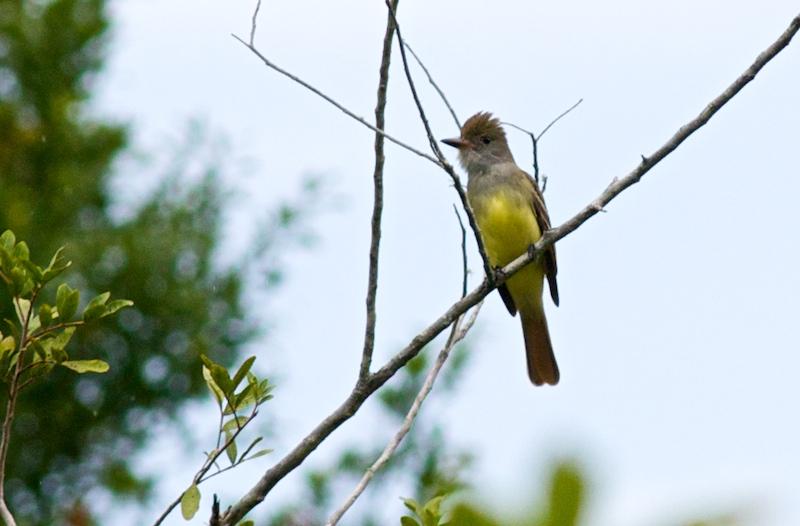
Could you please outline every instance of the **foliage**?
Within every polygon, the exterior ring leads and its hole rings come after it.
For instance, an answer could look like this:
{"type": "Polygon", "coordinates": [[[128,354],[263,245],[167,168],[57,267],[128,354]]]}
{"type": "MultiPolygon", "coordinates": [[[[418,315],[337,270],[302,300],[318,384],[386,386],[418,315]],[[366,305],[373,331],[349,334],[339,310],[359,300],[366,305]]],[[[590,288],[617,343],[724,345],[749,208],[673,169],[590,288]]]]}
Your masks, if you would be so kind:
{"type": "Polygon", "coordinates": [[[255,418],[261,405],[272,398],[272,387],[266,379],[260,380],[250,371],[256,357],[251,357],[244,361],[232,377],[224,367],[205,356],[201,356],[203,363],[202,371],[204,379],[215,399],[219,410],[219,424],[216,445],[211,451],[207,452],[205,461],[194,477],[191,484],[181,495],[180,502],[183,519],[191,520],[199,509],[201,497],[199,485],[210,478],[234,468],[247,461],[269,454],[271,449],[252,450],[264,438],[258,435],[240,454],[236,440],[244,430],[255,418]],[[219,467],[218,460],[224,451],[230,464],[225,467],[219,467]],[[248,380],[242,389],[238,389],[244,380],[248,380]],[[251,408],[249,414],[244,414],[244,409],[251,408]],[[210,473],[212,467],[217,468],[210,473]]]}
{"type": "Polygon", "coordinates": [[[10,335],[4,337],[0,331],[0,380],[11,385],[10,390],[21,389],[47,374],[57,365],[79,373],[93,372],[102,373],[108,372],[109,364],[99,359],[70,360],[66,348],[77,328],[89,323],[111,315],[123,308],[133,306],[133,301],[119,299],[108,302],[111,293],[105,292],[95,297],[87,303],[79,320],[73,320],[80,303],[80,292],[63,282],[58,286],[55,305],[44,303],[37,306],[36,302],[44,288],[72,264],[63,257],[63,247],[55,253],[47,267],[41,267],[31,261],[28,247],[24,241],[17,242],[14,233],[7,229],[0,237],[0,279],[5,283],[16,313],[16,322],[5,320],[11,331],[10,335]]]}
{"type": "Polygon", "coordinates": [[[442,501],[444,500],[444,496],[439,496],[431,499],[426,503],[423,506],[413,499],[404,499],[404,503],[407,508],[413,512],[414,516],[403,516],[400,521],[402,526],[448,526],[449,522],[444,522],[444,517],[441,508],[442,501]]]}
{"type": "MultiPolygon", "coordinates": [[[[202,394],[204,382],[198,374],[201,352],[226,366],[236,362],[240,348],[256,333],[243,304],[242,270],[253,256],[280,264],[271,254],[279,248],[280,231],[293,229],[302,213],[302,204],[292,208],[292,215],[273,225],[269,245],[223,269],[215,262],[226,196],[219,183],[220,164],[203,156],[204,144],[193,142],[175,157],[167,175],[121,172],[117,160],[128,144],[126,127],[92,117],[87,106],[105,57],[109,21],[106,0],[2,0],[0,8],[0,226],[11,229],[43,254],[65,245],[75,265],[66,271],[74,289],[61,291],[67,309],[76,296],[93,297],[109,289],[136,302],[110,323],[94,324],[75,334],[77,360],[102,355],[111,367],[107,375],[74,377],[63,366],[33,386],[19,404],[15,439],[27,443],[24,449],[11,449],[8,461],[10,501],[33,524],[50,524],[90,489],[101,485],[118,496],[145,498],[151,485],[129,463],[158,419],[173,416],[186,399],[202,394]],[[151,195],[133,206],[124,218],[114,213],[126,187],[119,178],[158,178],[162,181],[151,195]]],[[[267,287],[279,282],[280,269],[272,265],[262,271],[270,277],[267,287]]],[[[0,302],[0,318],[16,317],[11,301],[0,302]]],[[[95,305],[89,316],[98,315],[106,305],[95,305]]],[[[52,295],[42,300],[54,306],[58,299],[52,295]]]]}
{"type": "MultiPolygon", "coordinates": [[[[110,301],[110,292],[100,293],[86,304],[79,319],[74,319],[80,304],[80,292],[65,283],[58,285],[55,305],[41,302],[41,295],[46,286],[71,266],[71,262],[64,259],[62,247],[58,249],[45,268],[31,261],[28,246],[24,241],[17,241],[13,232],[7,229],[0,237],[0,280],[5,284],[16,315],[16,321],[5,320],[11,333],[5,337],[0,331],[0,380],[7,385],[8,398],[3,416],[3,433],[0,442],[0,488],[4,489],[7,472],[6,458],[11,446],[11,433],[21,392],[36,381],[44,378],[59,366],[77,373],[107,373],[110,365],[101,359],[70,359],[67,346],[76,330],[133,305],[132,301],[119,299],[110,301]]],[[[24,442],[14,444],[14,449],[25,450],[28,445],[24,442]]],[[[2,510],[7,510],[8,503],[1,499],[2,510]]]]}

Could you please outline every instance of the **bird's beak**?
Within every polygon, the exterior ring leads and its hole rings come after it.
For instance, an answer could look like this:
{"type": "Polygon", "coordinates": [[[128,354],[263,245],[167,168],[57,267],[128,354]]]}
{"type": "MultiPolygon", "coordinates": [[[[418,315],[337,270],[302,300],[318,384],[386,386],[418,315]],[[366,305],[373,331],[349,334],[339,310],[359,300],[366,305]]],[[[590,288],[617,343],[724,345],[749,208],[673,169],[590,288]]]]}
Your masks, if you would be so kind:
{"type": "Polygon", "coordinates": [[[470,143],[460,138],[450,138],[448,139],[444,139],[440,141],[445,144],[459,149],[468,147],[470,143]]]}

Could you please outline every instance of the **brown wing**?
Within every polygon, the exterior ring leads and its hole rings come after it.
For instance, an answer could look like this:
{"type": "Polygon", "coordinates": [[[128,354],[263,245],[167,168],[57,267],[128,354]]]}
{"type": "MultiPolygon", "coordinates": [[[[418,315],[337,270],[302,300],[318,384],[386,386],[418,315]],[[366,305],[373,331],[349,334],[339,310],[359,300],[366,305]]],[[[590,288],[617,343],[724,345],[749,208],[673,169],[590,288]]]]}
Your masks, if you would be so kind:
{"type": "MultiPolygon", "coordinates": [[[[556,277],[557,273],[557,266],[555,245],[551,244],[545,251],[543,258],[543,262],[551,296],[555,305],[559,306],[559,297],[556,277]]],[[[542,233],[551,228],[549,217],[542,193],[534,180],[530,175],[526,173],[533,189],[532,207],[539,227],[542,233]]]]}

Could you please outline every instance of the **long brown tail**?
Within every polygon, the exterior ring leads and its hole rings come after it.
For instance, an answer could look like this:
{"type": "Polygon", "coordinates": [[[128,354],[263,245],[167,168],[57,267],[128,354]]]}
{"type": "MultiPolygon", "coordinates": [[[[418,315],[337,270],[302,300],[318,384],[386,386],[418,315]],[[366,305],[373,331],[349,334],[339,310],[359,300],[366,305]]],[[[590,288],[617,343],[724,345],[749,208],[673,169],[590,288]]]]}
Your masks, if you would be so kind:
{"type": "Polygon", "coordinates": [[[528,309],[524,312],[520,312],[527,357],[528,373],[531,381],[537,386],[545,384],[556,385],[559,380],[559,372],[551,343],[546,319],[542,308],[539,304],[538,308],[528,309]]]}

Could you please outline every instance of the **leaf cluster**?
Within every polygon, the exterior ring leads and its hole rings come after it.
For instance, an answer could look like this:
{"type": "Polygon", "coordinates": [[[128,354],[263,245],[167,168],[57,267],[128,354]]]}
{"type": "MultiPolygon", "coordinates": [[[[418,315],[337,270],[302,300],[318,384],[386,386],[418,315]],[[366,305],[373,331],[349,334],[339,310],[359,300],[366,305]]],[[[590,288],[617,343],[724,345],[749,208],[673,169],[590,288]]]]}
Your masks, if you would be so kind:
{"type": "MultiPolygon", "coordinates": [[[[257,415],[259,407],[272,398],[273,387],[267,379],[259,379],[251,370],[255,360],[254,356],[247,358],[232,376],[223,365],[215,362],[205,355],[201,355],[203,377],[217,404],[219,412],[219,422],[216,445],[211,451],[207,452],[205,461],[190,485],[181,495],[180,502],[182,516],[187,520],[192,519],[199,509],[201,497],[199,485],[210,478],[236,467],[243,463],[271,453],[272,449],[253,450],[262,441],[263,437],[256,436],[240,453],[236,440],[257,415]],[[229,465],[222,467],[218,461],[224,451],[229,465]]],[[[245,526],[252,521],[245,521],[239,524],[245,526]]]]}
{"type": "Polygon", "coordinates": [[[441,506],[444,496],[439,496],[431,499],[423,505],[412,499],[404,499],[404,504],[415,516],[403,516],[400,521],[402,526],[450,526],[452,523],[444,521],[444,514],[442,513],[441,506]]]}
{"type": "Polygon", "coordinates": [[[110,368],[105,361],[98,359],[71,360],[66,349],[77,328],[86,324],[114,314],[121,309],[132,305],[132,301],[121,299],[110,301],[110,292],[105,292],[91,299],[76,319],[81,298],[79,291],[62,282],[58,287],[55,305],[37,302],[44,288],[71,266],[71,262],[65,259],[63,247],[58,249],[44,268],[30,260],[30,252],[25,241],[17,241],[13,232],[7,229],[0,237],[0,278],[5,284],[16,313],[16,320],[5,319],[10,334],[5,335],[0,331],[0,380],[10,384],[12,389],[20,389],[48,372],[55,366],[60,366],[78,373],[105,373],[110,368]]]}

